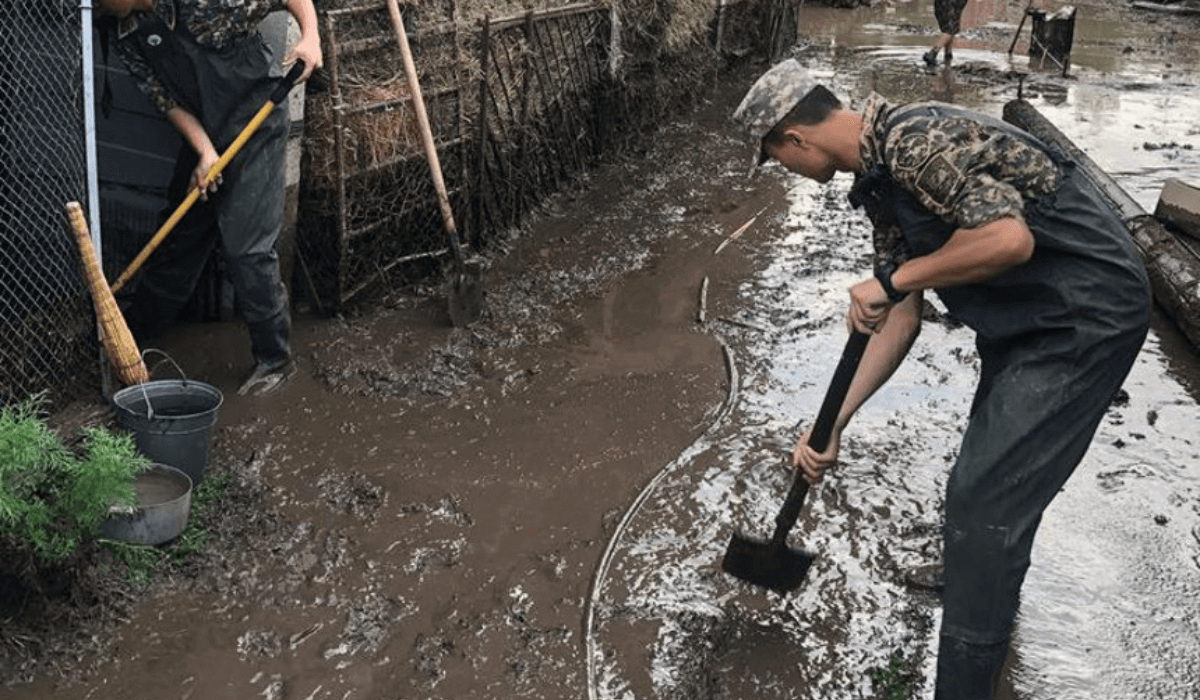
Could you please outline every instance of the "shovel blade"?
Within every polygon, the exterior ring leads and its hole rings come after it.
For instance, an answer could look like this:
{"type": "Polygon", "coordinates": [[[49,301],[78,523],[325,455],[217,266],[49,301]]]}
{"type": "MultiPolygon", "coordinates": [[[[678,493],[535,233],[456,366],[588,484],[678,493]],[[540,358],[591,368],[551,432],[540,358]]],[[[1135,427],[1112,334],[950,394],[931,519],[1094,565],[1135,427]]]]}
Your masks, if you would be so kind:
{"type": "Polygon", "coordinates": [[[481,273],[477,266],[467,263],[452,272],[451,287],[449,295],[449,311],[452,324],[457,327],[465,327],[478,320],[482,313],[484,292],[481,277],[481,273]]]}
{"type": "Polygon", "coordinates": [[[722,569],[727,573],[752,584],[775,591],[781,594],[792,591],[799,586],[813,560],[813,556],[804,551],[757,541],[735,534],[731,540],[722,561],[722,569]]]}

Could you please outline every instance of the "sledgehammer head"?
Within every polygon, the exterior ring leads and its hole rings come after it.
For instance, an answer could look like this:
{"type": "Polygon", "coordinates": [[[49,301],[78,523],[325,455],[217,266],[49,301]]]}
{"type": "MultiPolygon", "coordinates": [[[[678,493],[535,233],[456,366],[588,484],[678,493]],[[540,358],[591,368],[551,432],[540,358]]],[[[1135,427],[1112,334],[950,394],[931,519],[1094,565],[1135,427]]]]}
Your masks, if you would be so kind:
{"type": "Polygon", "coordinates": [[[813,560],[813,556],[806,551],[789,549],[783,541],[759,542],[734,534],[722,560],[722,569],[727,573],[752,584],[784,594],[793,590],[799,586],[813,560]]]}

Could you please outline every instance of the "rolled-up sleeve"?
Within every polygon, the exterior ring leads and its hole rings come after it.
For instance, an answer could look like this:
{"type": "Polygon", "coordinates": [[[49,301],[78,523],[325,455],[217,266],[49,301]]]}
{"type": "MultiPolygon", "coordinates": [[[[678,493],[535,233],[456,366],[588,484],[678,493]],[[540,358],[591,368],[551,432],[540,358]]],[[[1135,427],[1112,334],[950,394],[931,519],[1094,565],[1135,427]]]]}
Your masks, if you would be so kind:
{"type": "Polygon", "coordinates": [[[134,78],[139,88],[164,115],[172,109],[181,106],[168,93],[147,63],[130,40],[122,40],[117,42],[117,51],[127,69],[134,78]]]}
{"type": "Polygon", "coordinates": [[[974,229],[1003,218],[1011,217],[1023,220],[1023,198],[1016,188],[985,173],[981,173],[968,178],[954,202],[952,217],[959,228],[974,229]]]}

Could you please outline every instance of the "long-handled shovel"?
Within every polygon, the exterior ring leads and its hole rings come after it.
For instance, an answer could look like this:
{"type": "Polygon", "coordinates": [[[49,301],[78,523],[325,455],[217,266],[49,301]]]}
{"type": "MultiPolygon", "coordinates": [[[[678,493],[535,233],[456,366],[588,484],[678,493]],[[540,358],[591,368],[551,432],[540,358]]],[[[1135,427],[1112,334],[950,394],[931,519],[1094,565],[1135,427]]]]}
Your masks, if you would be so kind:
{"type": "Polygon", "coordinates": [[[1033,0],[1030,0],[1026,7],[1008,50],[1008,55],[1011,56],[1014,50],[1024,25],[1025,21],[1029,15],[1033,4],[1033,0]]]}
{"type": "Polygon", "coordinates": [[[443,178],[439,160],[408,40],[397,0],[388,0],[389,15],[401,50],[407,79],[412,93],[412,99],[438,199],[440,209],[454,261],[449,300],[449,312],[453,326],[466,326],[478,319],[483,308],[483,290],[480,271],[477,265],[468,263],[463,252],[443,178]]]}
{"type": "MultiPolygon", "coordinates": [[[[751,583],[783,594],[794,589],[801,583],[813,559],[813,555],[801,549],[792,549],[787,546],[787,535],[797,520],[809,487],[802,470],[797,470],[791,487],[783,505],[775,519],[775,530],[770,542],[758,542],[740,534],[733,535],[723,558],[722,567],[725,572],[751,583]]],[[[852,331],[824,399],[808,443],[816,452],[823,452],[827,448],[835,421],[869,340],[870,335],[852,331]]]]}
{"type": "MultiPolygon", "coordinates": [[[[303,62],[297,61],[272,92],[269,97],[221,155],[216,163],[210,168],[205,181],[210,182],[218,176],[251,137],[275,107],[285,99],[298,78],[302,75],[305,68],[303,62]]],[[[124,286],[196,202],[201,193],[200,187],[192,187],[184,199],[112,285],[110,290],[115,293],[124,286]]]]}

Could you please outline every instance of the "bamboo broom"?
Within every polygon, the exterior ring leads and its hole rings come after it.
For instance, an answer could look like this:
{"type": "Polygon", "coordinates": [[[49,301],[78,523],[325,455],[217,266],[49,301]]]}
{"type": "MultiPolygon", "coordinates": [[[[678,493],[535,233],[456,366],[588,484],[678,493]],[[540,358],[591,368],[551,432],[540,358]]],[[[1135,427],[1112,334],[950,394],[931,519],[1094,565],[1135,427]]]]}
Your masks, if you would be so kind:
{"type": "Polygon", "coordinates": [[[121,313],[114,296],[101,270],[90,236],[82,208],[78,202],[72,201],[65,204],[65,211],[79,249],[84,279],[92,298],[97,320],[101,342],[107,353],[109,361],[120,381],[126,385],[140,384],[149,380],[149,374],[132,335],[121,313]]]}

